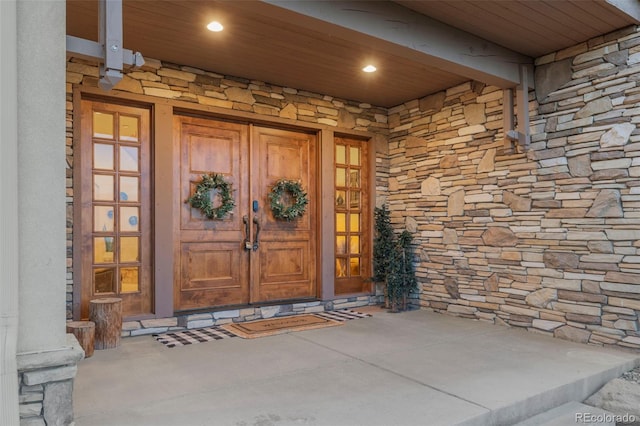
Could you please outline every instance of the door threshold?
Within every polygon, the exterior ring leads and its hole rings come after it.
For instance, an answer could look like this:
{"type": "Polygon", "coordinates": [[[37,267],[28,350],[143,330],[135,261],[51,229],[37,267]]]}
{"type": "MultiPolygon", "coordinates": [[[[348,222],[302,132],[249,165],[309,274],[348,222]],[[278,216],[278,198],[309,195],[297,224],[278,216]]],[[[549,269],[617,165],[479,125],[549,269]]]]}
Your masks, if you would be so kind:
{"type": "Polygon", "coordinates": [[[275,306],[292,305],[296,304],[317,302],[321,304],[323,300],[316,298],[303,298],[299,299],[290,299],[277,301],[259,302],[252,304],[248,304],[228,305],[194,309],[180,310],[174,311],[174,315],[179,317],[182,316],[226,311],[248,309],[254,309],[264,307],[275,306]]]}

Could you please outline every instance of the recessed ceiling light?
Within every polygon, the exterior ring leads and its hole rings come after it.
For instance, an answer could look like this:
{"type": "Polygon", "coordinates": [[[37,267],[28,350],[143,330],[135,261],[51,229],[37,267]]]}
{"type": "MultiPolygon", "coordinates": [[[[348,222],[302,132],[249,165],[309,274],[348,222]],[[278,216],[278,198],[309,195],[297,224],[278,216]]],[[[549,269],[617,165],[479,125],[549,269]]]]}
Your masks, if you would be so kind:
{"type": "Polygon", "coordinates": [[[377,68],[373,65],[370,64],[361,69],[363,70],[362,71],[369,73],[373,73],[373,72],[377,71],[377,68]]]}
{"type": "Polygon", "coordinates": [[[207,29],[213,32],[219,32],[223,30],[224,28],[222,24],[220,22],[216,21],[212,21],[207,25],[207,29]]]}

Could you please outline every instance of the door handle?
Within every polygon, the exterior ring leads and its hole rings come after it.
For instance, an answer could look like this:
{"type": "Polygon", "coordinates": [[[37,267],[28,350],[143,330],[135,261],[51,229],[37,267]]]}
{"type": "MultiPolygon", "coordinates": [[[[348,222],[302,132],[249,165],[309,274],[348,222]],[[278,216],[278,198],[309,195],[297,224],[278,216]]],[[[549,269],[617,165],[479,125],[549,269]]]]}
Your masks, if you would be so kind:
{"type": "Polygon", "coordinates": [[[247,250],[247,251],[252,249],[252,244],[251,246],[249,235],[250,237],[250,231],[249,226],[250,228],[249,218],[246,214],[244,217],[243,215],[243,222],[245,229],[245,233],[244,231],[245,236],[244,243],[243,245],[245,250],[247,250]]]}
{"type": "Polygon", "coordinates": [[[258,219],[256,215],[255,217],[254,215],[253,222],[256,226],[255,236],[253,244],[253,251],[257,251],[259,247],[260,224],[258,219]]]}

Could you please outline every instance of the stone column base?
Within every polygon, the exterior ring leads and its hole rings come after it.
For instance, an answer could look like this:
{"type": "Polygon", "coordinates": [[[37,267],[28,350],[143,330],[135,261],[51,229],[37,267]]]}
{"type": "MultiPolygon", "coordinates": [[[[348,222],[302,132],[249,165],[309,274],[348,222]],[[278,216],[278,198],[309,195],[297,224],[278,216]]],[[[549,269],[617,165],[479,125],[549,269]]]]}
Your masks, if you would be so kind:
{"type": "Polygon", "coordinates": [[[44,426],[66,426],[72,424],[74,419],[72,398],[73,392],[73,381],[77,371],[77,363],[84,358],[84,352],[73,334],[67,334],[67,344],[60,349],[43,352],[17,354],[17,359],[19,386],[19,410],[21,426],[33,425],[44,426]]]}

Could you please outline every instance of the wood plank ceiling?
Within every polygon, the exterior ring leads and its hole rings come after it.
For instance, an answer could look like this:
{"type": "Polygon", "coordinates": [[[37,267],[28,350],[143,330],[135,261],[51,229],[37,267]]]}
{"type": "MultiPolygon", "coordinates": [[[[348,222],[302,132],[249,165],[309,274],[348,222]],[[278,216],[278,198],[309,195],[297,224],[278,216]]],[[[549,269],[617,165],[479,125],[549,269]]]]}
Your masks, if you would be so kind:
{"type": "MultiPolygon", "coordinates": [[[[258,2],[260,14],[244,1],[174,0],[151,1],[141,0],[123,0],[124,47],[141,53],[146,57],[199,68],[221,74],[285,86],[386,107],[391,107],[456,85],[469,79],[423,61],[418,62],[381,48],[375,42],[363,43],[361,39],[337,36],[330,31],[314,30],[294,20],[279,7],[258,2]],[[213,19],[226,25],[222,33],[211,33],[204,28],[213,19]],[[376,64],[378,72],[371,74],[362,73],[361,68],[371,62],[376,64]]],[[[527,1],[505,0],[429,0],[425,1],[396,1],[402,6],[533,58],[558,50],[635,23],[635,20],[603,0],[549,0],[527,1]]],[[[67,0],[67,34],[93,40],[98,40],[97,0],[67,0]]]]}

